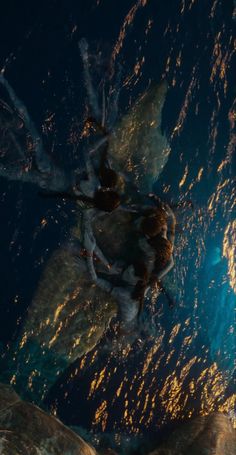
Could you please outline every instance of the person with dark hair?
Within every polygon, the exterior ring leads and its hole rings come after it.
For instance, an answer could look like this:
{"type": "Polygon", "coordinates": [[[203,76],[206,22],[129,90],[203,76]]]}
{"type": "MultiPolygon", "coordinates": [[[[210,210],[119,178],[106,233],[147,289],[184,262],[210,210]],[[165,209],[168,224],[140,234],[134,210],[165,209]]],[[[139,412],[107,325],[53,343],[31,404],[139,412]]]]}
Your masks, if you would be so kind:
{"type": "Polygon", "coordinates": [[[173,212],[169,205],[165,204],[162,209],[161,207],[147,210],[139,223],[139,230],[142,235],[139,241],[139,247],[142,251],[146,260],[149,264],[148,268],[150,273],[154,267],[154,263],[156,262],[158,257],[160,267],[160,271],[166,267],[166,263],[171,260],[174,245],[175,231],[176,220],[173,212]]]}
{"type": "MultiPolygon", "coordinates": [[[[141,234],[139,241],[139,250],[141,250],[143,255],[143,260],[147,268],[148,276],[146,283],[146,288],[158,284],[161,291],[164,293],[165,289],[161,283],[161,279],[171,270],[174,264],[173,257],[173,252],[175,232],[175,227],[176,221],[175,216],[171,208],[166,204],[159,205],[154,209],[149,209],[144,212],[144,216],[139,221],[139,230],[141,234]]],[[[144,298],[140,300],[139,317],[142,311],[144,298]]]]}
{"type": "Polygon", "coordinates": [[[146,210],[146,211],[140,222],[140,230],[143,234],[149,238],[151,238],[160,233],[163,227],[167,222],[167,214],[165,210],[157,207],[158,208],[150,209],[146,210]]]}
{"type": "Polygon", "coordinates": [[[166,204],[166,211],[168,216],[167,220],[168,224],[164,225],[160,233],[154,237],[148,240],[149,244],[155,249],[156,256],[153,268],[150,276],[149,283],[150,287],[157,286],[162,293],[167,297],[168,303],[171,308],[174,306],[174,302],[167,291],[163,285],[162,280],[167,273],[172,269],[174,265],[173,254],[175,235],[175,229],[176,221],[175,216],[171,208],[166,204]]]}
{"type": "MultiPolygon", "coordinates": [[[[84,224],[83,228],[84,236],[84,247],[89,253],[87,257],[87,265],[92,281],[112,295],[117,300],[119,308],[119,313],[122,326],[125,332],[135,329],[140,315],[142,311],[143,305],[147,291],[154,282],[159,282],[164,276],[173,266],[173,258],[172,254],[173,250],[175,222],[175,217],[168,205],[165,212],[159,209],[155,211],[151,210],[145,212],[146,217],[152,218],[155,213],[156,219],[156,223],[145,223],[145,217],[141,220],[140,229],[142,236],[138,241],[137,258],[133,259],[132,263],[121,270],[117,269],[116,264],[112,267],[99,250],[96,244],[91,227],[91,217],[93,209],[87,210],[84,216],[84,224]],[[94,265],[94,253],[103,263],[107,268],[109,279],[104,279],[97,275],[94,265]],[[115,285],[112,283],[112,274],[119,274],[118,280],[115,285]],[[149,234],[156,234],[152,236],[149,234]]],[[[165,288],[159,286],[163,293],[165,288]]]]}

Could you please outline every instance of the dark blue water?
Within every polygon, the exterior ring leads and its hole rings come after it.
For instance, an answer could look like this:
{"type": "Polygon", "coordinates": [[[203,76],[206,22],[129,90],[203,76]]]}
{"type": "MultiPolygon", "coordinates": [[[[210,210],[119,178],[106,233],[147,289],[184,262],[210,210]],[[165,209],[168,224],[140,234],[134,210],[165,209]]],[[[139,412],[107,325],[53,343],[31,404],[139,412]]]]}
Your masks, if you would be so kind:
{"type": "MultiPolygon", "coordinates": [[[[236,228],[234,198],[235,158],[233,132],[235,117],[233,102],[235,91],[235,56],[233,52],[233,40],[235,25],[233,18],[233,1],[219,0],[212,1],[188,0],[163,2],[159,1],[122,1],[114,3],[108,0],[94,1],[41,2],[37,4],[26,1],[4,4],[0,26],[1,57],[0,66],[17,93],[26,105],[43,137],[45,146],[55,161],[68,170],[78,166],[79,154],[70,138],[72,131],[81,131],[86,101],[78,43],[81,37],[86,36],[93,53],[102,52],[102,64],[94,62],[94,78],[98,80],[108,71],[108,63],[121,31],[121,45],[115,61],[123,65],[122,88],[119,111],[120,118],[151,82],[158,82],[165,77],[169,86],[163,114],[163,129],[166,133],[171,149],[169,160],[155,186],[155,191],[167,201],[177,202],[192,199],[195,211],[187,211],[178,217],[178,234],[176,240],[175,267],[167,283],[177,304],[172,312],[161,295],[154,310],[147,307],[148,316],[155,314],[153,335],[123,357],[97,350],[71,367],[58,382],[50,393],[47,402],[65,423],[97,431],[137,433],[155,431],[174,420],[185,419],[193,415],[206,414],[216,409],[227,412],[233,411],[232,384],[234,350],[233,313],[235,298],[235,250],[236,228]],[[102,379],[92,392],[90,383],[101,375],[102,379]],[[45,121],[53,114],[52,122],[45,121]]],[[[0,179],[1,227],[0,340],[5,347],[15,339],[24,320],[45,263],[52,252],[66,237],[74,219],[71,204],[56,205],[54,201],[41,200],[35,187],[0,179]],[[42,218],[48,219],[46,228],[39,227],[42,218]]]]}

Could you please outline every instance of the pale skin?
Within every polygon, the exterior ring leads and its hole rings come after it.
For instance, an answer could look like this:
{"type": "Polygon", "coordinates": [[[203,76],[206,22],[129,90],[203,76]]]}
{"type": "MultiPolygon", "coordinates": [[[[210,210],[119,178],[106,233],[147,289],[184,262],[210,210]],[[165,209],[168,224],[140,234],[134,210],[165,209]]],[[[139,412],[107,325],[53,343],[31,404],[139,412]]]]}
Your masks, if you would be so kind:
{"type": "Polygon", "coordinates": [[[134,286],[132,285],[126,287],[118,286],[113,287],[109,280],[102,279],[98,277],[94,267],[93,256],[93,252],[95,252],[96,244],[95,239],[90,237],[86,235],[86,244],[89,249],[91,253],[89,260],[90,275],[92,280],[94,283],[114,297],[119,305],[119,309],[121,320],[126,326],[131,324],[132,326],[134,321],[136,321],[139,306],[139,302],[133,299],[131,295],[134,286]]]}

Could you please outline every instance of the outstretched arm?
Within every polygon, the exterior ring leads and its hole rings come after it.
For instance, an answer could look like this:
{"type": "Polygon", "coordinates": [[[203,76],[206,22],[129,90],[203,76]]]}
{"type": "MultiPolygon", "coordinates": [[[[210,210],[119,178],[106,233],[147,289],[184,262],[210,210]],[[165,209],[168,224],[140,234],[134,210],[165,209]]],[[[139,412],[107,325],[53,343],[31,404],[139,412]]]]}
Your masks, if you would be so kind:
{"type": "Polygon", "coordinates": [[[171,256],[171,258],[169,262],[167,263],[166,267],[157,274],[154,276],[158,279],[156,280],[160,280],[173,268],[174,264],[173,256],[171,256]]]}
{"type": "Polygon", "coordinates": [[[165,207],[168,217],[168,225],[167,236],[172,245],[173,248],[174,246],[175,236],[176,218],[173,212],[173,211],[167,203],[165,206],[165,207]]]}
{"type": "Polygon", "coordinates": [[[97,274],[95,270],[93,258],[93,253],[95,250],[95,242],[94,238],[90,238],[90,236],[86,233],[85,232],[84,241],[84,245],[88,253],[89,250],[89,257],[87,257],[87,264],[90,276],[93,282],[99,286],[102,289],[108,292],[111,292],[112,288],[112,286],[110,282],[106,280],[98,278],[97,274]]]}
{"type": "Polygon", "coordinates": [[[14,163],[0,164],[0,175],[9,180],[27,182],[34,184],[43,189],[62,192],[67,191],[70,186],[73,186],[73,176],[66,175],[64,171],[54,165],[49,156],[44,149],[41,137],[31,119],[27,109],[23,102],[18,97],[9,83],[0,72],[0,82],[6,90],[14,108],[23,121],[33,141],[35,165],[32,169],[29,170],[27,153],[17,147],[20,159],[18,163],[14,163]]]}
{"type": "Polygon", "coordinates": [[[82,60],[83,64],[84,75],[84,79],[90,106],[92,113],[95,117],[95,118],[100,120],[101,118],[101,114],[100,110],[98,106],[98,101],[97,96],[92,83],[92,80],[89,68],[89,67],[88,44],[85,38],[82,38],[79,43],[79,47],[82,60]]]}
{"type": "Polygon", "coordinates": [[[24,122],[26,127],[28,130],[33,141],[36,159],[36,163],[39,171],[42,172],[51,172],[52,164],[43,147],[42,141],[41,137],[36,128],[33,121],[31,119],[27,109],[23,102],[18,98],[15,92],[11,86],[2,74],[0,74],[0,82],[6,90],[16,110],[24,122]]]}
{"type": "Polygon", "coordinates": [[[95,217],[97,212],[96,209],[90,209],[86,210],[83,216],[82,228],[83,230],[83,242],[84,246],[88,253],[88,256],[87,261],[88,267],[92,274],[91,262],[93,262],[93,253],[95,253],[99,260],[108,268],[110,268],[110,265],[108,261],[98,246],[97,246],[92,229],[92,222],[95,217]]]}

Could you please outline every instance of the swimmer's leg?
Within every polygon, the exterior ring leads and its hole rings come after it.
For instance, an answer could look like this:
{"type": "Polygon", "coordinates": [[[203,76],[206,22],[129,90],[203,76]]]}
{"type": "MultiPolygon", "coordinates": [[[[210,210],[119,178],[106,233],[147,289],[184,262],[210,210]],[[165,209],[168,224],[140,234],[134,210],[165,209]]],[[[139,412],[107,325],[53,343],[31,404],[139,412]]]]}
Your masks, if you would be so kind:
{"type": "Polygon", "coordinates": [[[90,72],[89,67],[88,45],[88,44],[85,38],[82,38],[79,43],[79,47],[81,56],[83,62],[84,78],[85,86],[86,88],[89,101],[90,107],[95,118],[101,119],[101,113],[99,107],[97,95],[94,89],[90,72]]]}
{"type": "Polygon", "coordinates": [[[74,184],[74,176],[65,175],[64,171],[55,166],[45,151],[43,145],[41,137],[31,119],[27,109],[23,102],[19,99],[11,86],[2,74],[0,74],[0,82],[6,90],[11,101],[20,118],[22,119],[33,141],[35,164],[31,169],[27,155],[20,147],[16,147],[20,158],[17,163],[0,164],[0,175],[9,180],[28,182],[36,185],[43,189],[54,191],[64,191],[74,184]]]}
{"type": "Polygon", "coordinates": [[[109,102],[107,119],[107,123],[109,127],[110,131],[113,128],[118,116],[118,105],[120,93],[122,87],[121,85],[122,71],[122,67],[123,66],[119,65],[115,82],[114,86],[111,91],[109,95],[109,102]]]}
{"type": "Polygon", "coordinates": [[[90,156],[94,155],[100,147],[108,141],[108,139],[106,135],[105,137],[99,140],[93,148],[88,151],[90,152],[88,152],[90,156]]]}
{"type": "Polygon", "coordinates": [[[0,176],[8,180],[13,181],[19,181],[25,183],[29,183],[37,186],[43,190],[47,191],[66,192],[68,188],[73,187],[73,179],[66,175],[63,170],[58,169],[54,169],[51,174],[43,174],[36,170],[29,170],[26,168],[27,164],[25,164],[21,161],[19,165],[13,164],[0,164],[0,176]]]}
{"type": "Polygon", "coordinates": [[[35,154],[36,163],[39,171],[42,172],[51,172],[52,164],[43,147],[42,141],[41,137],[36,128],[33,121],[31,119],[27,109],[23,102],[18,98],[15,92],[11,86],[2,74],[0,74],[0,82],[5,88],[14,107],[24,122],[26,127],[28,130],[33,141],[33,143],[35,154]]]}

